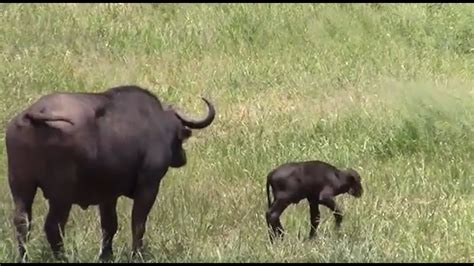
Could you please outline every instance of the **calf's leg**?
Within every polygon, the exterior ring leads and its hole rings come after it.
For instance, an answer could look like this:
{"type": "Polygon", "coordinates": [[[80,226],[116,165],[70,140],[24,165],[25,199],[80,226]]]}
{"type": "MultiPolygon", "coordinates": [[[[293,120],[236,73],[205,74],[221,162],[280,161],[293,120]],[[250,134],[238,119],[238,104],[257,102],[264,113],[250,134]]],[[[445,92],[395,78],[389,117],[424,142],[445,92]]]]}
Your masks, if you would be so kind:
{"type": "Polygon", "coordinates": [[[271,243],[273,243],[275,237],[281,237],[284,231],[283,227],[280,221],[280,217],[284,210],[289,206],[289,202],[285,199],[280,198],[276,198],[272,205],[266,213],[266,218],[267,224],[271,227],[270,238],[271,243]]]}
{"type": "Polygon", "coordinates": [[[342,219],[343,221],[342,213],[341,209],[338,206],[334,200],[335,199],[330,198],[326,198],[326,199],[320,201],[321,204],[327,207],[333,211],[333,214],[335,219],[335,223],[336,229],[339,229],[341,227],[342,219]]]}
{"type": "Polygon", "coordinates": [[[319,204],[317,200],[311,200],[309,201],[310,209],[310,222],[311,226],[309,235],[309,239],[311,239],[315,237],[317,229],[319,225],[320,221],[320,217],[319,204]]]}
{"type": "Polygon", "coordinates": [[[99,256],[99,260],[103,261],[108,260],[113,256],[112,244],[115,233],[116,234],[118,226],[116,209],[117,199],[113,199],[113,200],[100,204],[99,207],[101,221],[102,233],[102,244],[101,251],[99,256]]]}

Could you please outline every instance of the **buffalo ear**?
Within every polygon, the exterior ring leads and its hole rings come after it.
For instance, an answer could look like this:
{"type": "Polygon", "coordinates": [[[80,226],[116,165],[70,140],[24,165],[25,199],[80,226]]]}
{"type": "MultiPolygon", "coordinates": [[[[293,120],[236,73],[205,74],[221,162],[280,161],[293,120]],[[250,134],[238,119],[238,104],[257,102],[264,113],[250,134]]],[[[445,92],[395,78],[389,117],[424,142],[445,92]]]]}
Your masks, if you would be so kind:
{"type": "Polygon", "coordinates": [[[188,129],[189,128],[184,128],[183,130],[182,128],[181,135],[181,139],[184,140],[190,138],[192,135],[192,130],[188,129]]]}

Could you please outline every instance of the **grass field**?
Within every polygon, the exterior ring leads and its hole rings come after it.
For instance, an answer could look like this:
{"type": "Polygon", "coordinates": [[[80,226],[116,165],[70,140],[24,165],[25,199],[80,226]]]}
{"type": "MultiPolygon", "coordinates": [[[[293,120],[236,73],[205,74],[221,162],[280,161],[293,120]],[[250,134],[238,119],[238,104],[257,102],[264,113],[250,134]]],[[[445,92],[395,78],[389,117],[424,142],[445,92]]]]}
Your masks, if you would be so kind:
{"type": "MultiPolygon", "coordinates": [[[[11,218],[13,209],[6,177],[6,155],[4,141],[4,126],[10,117],[41,95],[55,91],[100,91],[119,84],[137,84],[150,89],[164,100],[195,116],[206,112],[199,96],[209,97],[216,106],[217,116],[213,126],[197,132],[186,144],[189,160],[187,167],[169,171],[147,223],[145,261],[164,262],[474,262],[474,26],[474,4],[100,4],[1,4],[0,9],[0,109],[1,130],[0,203],[0,262],[16,261],[17,252],[11,218]],[[361,173],[365,194],[359,200],[346,195],[337,198],[345,213],[341,234],[334,232],[334,220],[328,209],[322,208],[322,220],[316,240],[305,241],[309,230],[309,210],[306,202],[291,206],[281,217],[288,236],[274,245],[269,244],[264,216],[266,209],[265,176],[273,168],[284,161],[322,159],[341,167],[353,167],[361,173]]],[[[65,248],[70,261],[92,262],[97,260],[101,236],[97,208],[91,207],[86,211],[74,206],[66,228],[65,248]]],[[[33,228],[28,248],[32,261],[53,261],[43,230],[43,223],[48,206],[38,191],[33,210],[33,228]]],[[[131,201],[123,197],[119,201],[119,229],[114,242],[115,262],[129,261],[131,201]]]]}

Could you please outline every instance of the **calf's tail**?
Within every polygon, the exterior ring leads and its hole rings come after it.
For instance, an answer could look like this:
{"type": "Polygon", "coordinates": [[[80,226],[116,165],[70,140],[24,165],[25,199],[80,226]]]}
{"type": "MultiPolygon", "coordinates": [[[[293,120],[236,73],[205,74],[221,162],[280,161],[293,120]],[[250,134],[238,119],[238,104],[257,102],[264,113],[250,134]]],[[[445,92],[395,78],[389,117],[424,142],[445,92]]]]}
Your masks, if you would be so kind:
{"type": "Polygon", "coordinates": [[[271,188],[270,183],[268,178],[267,177],[266,188],[267,198],[268,208],[270,208],[272,203],[271,201],[270,190],[271,188]]]}

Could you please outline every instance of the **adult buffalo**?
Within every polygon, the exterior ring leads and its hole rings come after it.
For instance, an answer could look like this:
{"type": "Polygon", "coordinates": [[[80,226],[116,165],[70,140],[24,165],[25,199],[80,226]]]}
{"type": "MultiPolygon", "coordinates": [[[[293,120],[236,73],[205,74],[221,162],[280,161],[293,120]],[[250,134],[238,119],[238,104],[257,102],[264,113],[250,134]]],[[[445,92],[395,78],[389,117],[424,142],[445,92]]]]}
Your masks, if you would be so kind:
{"type": "Polygon", "coordinates": [[[202,97],[208,108],[208,114],[204,119],[197,121],[184,116],[170,106],[165,107],[155,95],[143,88],[136,86],[118,86],[99,93],[54,93],[42,97],[28,108],[20,113],[9,122],[6,132],[6,141],[8,168],[8,179],[15,208],[13,221],[15,226],[19,253],[23,260],[27,257],[25,253],[25,245],[32,218],[32,205],[37,189],[40,188],[49,205],[49,209],[44,226],[47,239],[56,258],[62,254],[63,248],[62,234],[72,205],[76,204],[85,210],[91,205],[99,205],[102,233],[102,244],[99,259],[108,259],[112,254],[112,241],[117,229],[116,202],[121,195],[133,199],[133,205],[131,222],[132,236],[132,253],[136,254],[141,249],[147,218],[158,194],[160,182],[170,167],[177,168],[184,166],[188,160],[181,143],[191,136],[191,129],[202,129],[210,125],[215,117],[215,109],[209,101],[202,97]]]}

